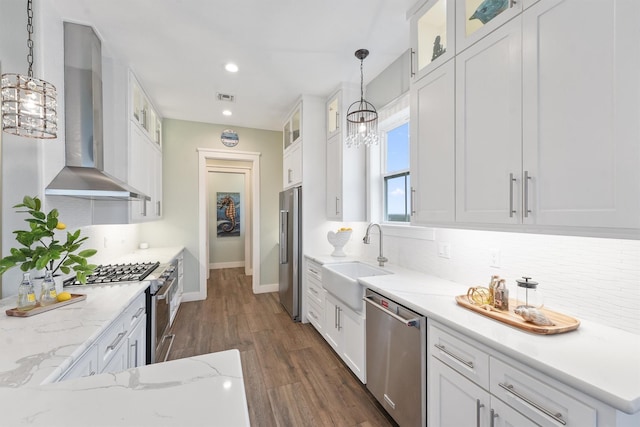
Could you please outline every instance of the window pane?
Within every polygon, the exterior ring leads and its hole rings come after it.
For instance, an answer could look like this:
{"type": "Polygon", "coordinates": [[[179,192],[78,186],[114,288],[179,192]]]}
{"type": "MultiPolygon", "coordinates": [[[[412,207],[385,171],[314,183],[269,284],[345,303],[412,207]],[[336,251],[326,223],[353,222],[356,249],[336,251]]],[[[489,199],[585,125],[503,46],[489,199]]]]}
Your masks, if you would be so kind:
{"type": "Polygon", "coordinates": [[[386,220],[390,221],[409,222],[410,204],[410,194],[409,190],[410,186],[408,173],[397,176],[385,178],[385,193],[386,215],[386,220]]]}
{"type": "Polygon", "coordinates": [[[409,123],[406,123],[387,132],[386,157],[386,172],[391,172],[409,169],[409,123]]]}

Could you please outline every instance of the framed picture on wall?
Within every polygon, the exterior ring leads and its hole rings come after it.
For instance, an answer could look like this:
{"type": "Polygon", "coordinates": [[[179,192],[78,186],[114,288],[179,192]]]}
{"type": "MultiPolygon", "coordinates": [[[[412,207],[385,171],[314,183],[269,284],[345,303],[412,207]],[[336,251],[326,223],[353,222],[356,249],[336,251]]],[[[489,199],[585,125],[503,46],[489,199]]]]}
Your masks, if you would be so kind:
{"type": "Polygon", "coordinates": [[[240,236],[241,225],[240,222],[240,193],[236,192],[216,192],[217,210],[217,237],[231,237],[240,236]]]}

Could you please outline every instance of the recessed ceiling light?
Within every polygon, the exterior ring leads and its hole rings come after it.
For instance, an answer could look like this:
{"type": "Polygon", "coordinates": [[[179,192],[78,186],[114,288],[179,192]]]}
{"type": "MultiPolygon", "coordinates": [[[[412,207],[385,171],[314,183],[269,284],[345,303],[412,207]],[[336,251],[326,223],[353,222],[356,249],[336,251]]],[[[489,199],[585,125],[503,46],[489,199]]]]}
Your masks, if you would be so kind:
{"type": "Polygon", "coordinates": [[[228,63],[225,65],[225,69],[229,72],[234,73],[238,72],[239,69],[237,65],[233,63],[228,63]]]}
{"type": "Polygon", "coordinates": [[[229,110],[225,110],[221,113],[226,116],[231,116],[232,114],[233,113],[229,110]]]}

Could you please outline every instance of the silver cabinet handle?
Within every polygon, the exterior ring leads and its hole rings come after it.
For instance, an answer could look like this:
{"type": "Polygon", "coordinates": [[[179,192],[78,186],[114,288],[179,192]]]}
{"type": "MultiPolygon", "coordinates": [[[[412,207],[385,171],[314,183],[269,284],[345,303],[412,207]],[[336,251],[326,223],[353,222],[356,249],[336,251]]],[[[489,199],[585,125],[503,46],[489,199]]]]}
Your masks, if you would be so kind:
{"type": "Polygon", "coordinates": [[[145,308],[144,307],[140,307],[134,315],[132,316],[132,320],[135,319],[136,319],[145,312],[145,308]]]}
{"type": "Polygon", "coordinates": [[[134,356],[133,358],[134,360],[134,365],[131,367],[138,367],[138,340],[137,340],[130,346],[132,350],[133,348],[134,354],[133,352],[134,356]]]}
{"type": "Polygon", "coordinates": [[[444,346],[440,344],[434,344],[435,347],[439,350],[456,360],[460,362],[468,367],[472,369],[474,368],[473,362],[464,360],[463,358],[455,354],[449,350],[444,346]]]}
{"type": "Polygon", "coordinates": [[[495,418],[499,417],[498,416],[494,409],[491,409],[490,414],[490,427],[495,427],[495,418]]]}
{"type": "Polygon", "coordinates": [[[340,122],[339,111],[336,110],[336,114],[335,112],[336,118],[336,130],[339,130],[340,128],[340,122]]]}
{"type": "Polygon", "coordinates": [[[411,49],[410,62],[410,76],[411,78],[415,77],[416,74],[414,70],[414,56],[416,55],[416,51],[413,49],[411,49]]]}
{"type": "Polygon", "coordinates": [[[309,290],[316,295],[320,294],[319,293],[315,288],[311,287],[310,286],[309,290]]]}
{"type": "Polygon", "coordinates": [[[280,264],[287,264],[288,262],[287,234],[288,230],[288,211],[284,210],[280,210],[280,240],[279,244],[280,248],[280,264]]]}
{"type": "Polygon", "coordinates": [[[523,181],[524,189],[524,197],[523,195],[524,201],[524,218],[528,217],[531,212],[529,208],[529,181],[531,180],[531,176],[530,176],[528,171],[524,171],[523,181]]]}
{"type": "Polygon", "coordinates": [[[341,323],[341,313],[342,309],[339,307],[337,307],[337,328],[339,332],[342,328],[341,323]]]}
{"type": "Polygon", "coordinates": [[[477,423],[477,427],[480,427],[480,411],[484,406],[484,404],[481,404],[480,399],[477,399],[476,402],[476,409],[477,423]]]}
{"type": "Polygon", "coordinates": [[[509,217],[513,217],[516,212],[513,207],[514,205],[514,184],[516,181],[512,172],[509,175],[509,217]]]}
{"type": "Polygon", "coordinates": [[[390,405],[392,409],[395,409],[395,403],[390,399],[386,393],[383,395],[385,402],[386,402],[390,405]]]}
{"type": "Polygon", "coordinates": [[[156,204],[156,214],[157,216],[161,216],[161,201],[157,201],[156,204]]]}
{"type": "Polygon", "coordinates": [[[309,315],[315,319],[318,320],[318,316],[311,310],[309,310],[309,315]]]}
{"type": "Polygon", "coordinates": [[[292,169],[289,168],[288,171],[288,176],[287,174],[288,178],[287,179],[288,183],[291,183],[292,181],[292,169]]]}
{"type": "Polygon", "coordinates": [[[336,215],[340,213],[339,202],[340,202],[340,198],[338,197],[336,197],[335,206],[335,211],[336,215]]]}
{"type": "Polygon", "coordinates": [[[415,197],[416,191],[414,187],[411,187],[411,215],[413,215],[416,213],[415,206],[415,197]]]}
{"type": "Polygon", "coordinates": [[[555,413],[545,408],[541,405],[533,401],[515,390],[514,389],[513,385],[509,384],[502,383],[498,383],[499,386],[517,398],[521,400],[527,404],[533,407],[562,425],[566,425],[566,421],[562,420],[562,413],[555,413]]]}
{"type": "Polygon", "coordinates": [[[141,216],[147,216],[147,202],[145,198],[142,202],[143,203],[142,207],[141,216]]]}
{"type": "Polygon", "coordinates": [[[169,356],[170,351],[172,347],[175,338],[175,334],[169,334],[171,335],[167,335],[162,338],[162,344],[164,344],[164,342],[168,337],[170,340],[169,346],[168,348],[165,356],[163,362],[166,362],[169,356]]]}
{"type": "Polygon", "coordinates": [[[336,305],[334,308],[334,328],[337,329],[338,329],[338,308],[336,305]]]}
{"type": "Polygon", "coordinates": [[[315,275],[318,275],[319,273],[318,271],[312,268],[308,268],[309,271],[315,275]]]}
{"type": "Polygon", "coordinates": [[[125,335],[126,337],[127,331],[125,331],[118,334],[118,335],[110,345],[106,347],[108,351],[109,350],[112,350],[116,348],[125,335]]]}

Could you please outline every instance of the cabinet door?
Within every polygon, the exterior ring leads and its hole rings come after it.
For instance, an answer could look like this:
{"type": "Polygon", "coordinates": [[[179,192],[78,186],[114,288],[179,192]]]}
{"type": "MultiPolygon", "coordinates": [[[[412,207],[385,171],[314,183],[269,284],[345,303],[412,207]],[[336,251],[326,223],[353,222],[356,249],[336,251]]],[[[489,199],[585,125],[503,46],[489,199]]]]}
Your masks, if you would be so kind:
{"type": "Polygon", "coordinates": [[[640,31],[637,20],[640,15],[640,6],[637,1],[618,1],[546,0],[538,3],[523,13],[523,149],[523,168],[531,177],[528,183],[528,197],[525,201],[531,213],[525,219],[526,223],[546,225],[640,228],[640,128],[637,121],[640,116],[640,83],[637,72],[640,68],[640,51],[637,47],[640,31]]]}
{"type": "Polygon", "coordinates": [[[325,313],[324,317],[325,321],[324,334],[325,340],[330,344],[334,351],[339,352],[340,344],[342,339],[342,335],[338,326],[339,307],[337,301],[328,294],[327,293],[325,301],[325,313]]]}
{"type": "Polygon", "coordinates": [[[113,373],[120,372],[128,368],[128,345],[120,345],[107,364],[102,370],[101,373],[113,373]]]}
{"type": "Polygon", "coordinates": [[[513,18],[521,12],[523,7],[523,0],[458,0],[456,7],[456,52],[459,53],[489,34],[513,18]]]}
{"type": "Polygon", "coordinates": [[[326,111],[327,133],[327,138],[329,138],[341,130],[341,119],[340,115],[341,113],[340,108],[342,104],[341,97],[343,92],[339,91],[329,99],[326,104],[326,111]]]}
{"type": "Polygon", "coordinates": [[[456,57],[456,219],[461,222],[480,223],[518,223],[519,194],[517,190],[520,176],[522,151],[521,120],[521,26],[519,17],[511,21],[456,57]]]}
{"type": "MultiPolygon", "coordinates": [[[[141,128],[136,123],[131,122],[130,126],[131,128],[129,170],[129,184],[137,190],[150,197],[152,192],[153,156],[152,148],[141,128]]],[[[146,220],[148,216],[152,213],[152,209],[150,201],[144,200],[135,200],[130,202],[132,207],[131,212],[131,218],[134,222],[146,220]]]]}
{"type": "Polygon", "coordinates": [[[340,306],[338,325],[342,332],[344,337],[342,342],[341,357],[362,383],[366,383],[365,348],[365,324],[364,317],[344,306],[340,306]]]}
{"type": "Polygon", "coordinates": [[[455,36],[454,32],[455,8],[455,0],[430,0],[411,17],[412,76],[416,81],[435,68],[452,58],[455,52],[455,36]]]}
{"type": "Polygon", "coordinates": [[[327,188],[326,191],[326,198],[327,218],[330,220],[341,220],[342,216],[342,182],[343,178],[342,173],[342,139],[339,134],[327,140],[326,154],[327,152],[326,179],[327,188]]]}
{"type": "Polygon", "coordinates": [[[146,315],[144,315],[139,320],[136,326],[130,334],[128,338],[128,343],[127,368],[133,368],[145,365],[146,353],[146,315]]]}
{"type": "Polygon", "coordinates": [[[94,375],[98,373],[98,349],[94,344],[68,369],[64,372],[58,381],[66,380],[94,375]]]}
{"type": "Polygon", "coordinates": [[[453,222],[455,218],[455,92],[455,73],[454,60],[451,60],[425,77],[411,88],[411,153],[411,178],[413,185],[411,222],[415,224],[427,224],[431,222],[453,222]]]}
{"type": "Polygon", "coordinates": [[[283,188],[288,188],[302,183],[302,143],[300,142],[289,148],[283,157],[283,188]]]}
{"type": "Polygon", "coordinates": [[[429,425],[443,427],[477,426],[482,427],[489,427],[490,399],[489,393],[448,367],[437,359],[432,357],[428,368],[429,382],[428,380],[429,425]]]}
{"type": "Polygon", "coordinates": [[[491,408],[490,417],[493,417],[492,427],[539,427],[539,424],[532,421],[498,399],[494,397],[491,397],[491,408]]]}
{"type": "Polygon", "coordinates": [[[157,149],[153,149],[154,162],[153,175],[152,177],[154,181],[152,201],[153,205],[153,215],[154,219],[159,219],[162,217],[163,207],[162,205],[163,201],[163,163],[162,152],[157,149]]]}

